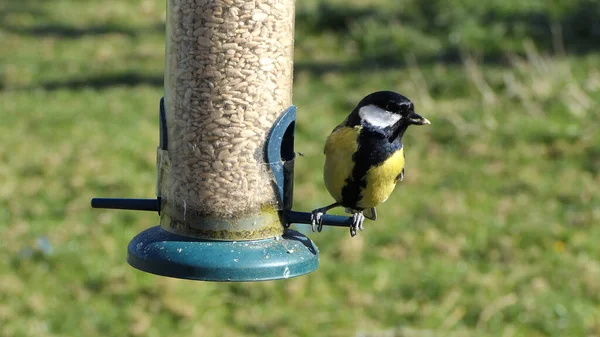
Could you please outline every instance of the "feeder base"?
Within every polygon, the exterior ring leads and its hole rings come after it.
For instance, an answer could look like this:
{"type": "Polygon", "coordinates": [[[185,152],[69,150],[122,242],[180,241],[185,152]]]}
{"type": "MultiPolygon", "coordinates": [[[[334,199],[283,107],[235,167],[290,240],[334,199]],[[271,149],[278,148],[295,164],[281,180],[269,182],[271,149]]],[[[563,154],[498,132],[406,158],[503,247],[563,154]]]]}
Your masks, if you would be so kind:
{"type": "Polygon", "coordinates": [[[309,238],[298,232],[289,229],[281,236],[276,238],[248,241],[215,241],[201,240],[182,236],[167,232],[159,226],[155,226],[140,233],[129,243],[127,261],[132,267],[149,273],[176,278],[207,281],[259,281],[289,278],[306,274],[315,270],[319,264],[318,249],[309,238]]]}

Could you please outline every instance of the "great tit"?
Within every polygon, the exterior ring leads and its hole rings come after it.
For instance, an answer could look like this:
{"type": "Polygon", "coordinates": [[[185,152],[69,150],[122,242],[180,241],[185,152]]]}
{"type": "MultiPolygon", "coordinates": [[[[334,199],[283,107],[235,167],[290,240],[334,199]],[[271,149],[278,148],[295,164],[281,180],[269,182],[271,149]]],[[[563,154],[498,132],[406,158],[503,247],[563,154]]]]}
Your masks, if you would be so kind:
{"type": "Polygon", "coordinates": [[[350,236],[355,236],[358,229],[362,230],[365,218],[376,220],[376,207],[387,200],[398,182],[403,180],[405,157],[403,149],[402,137],[409,126],[430,124],[429,120],[417,114],[414,109],[414,104],[404,96],[392,91],[378,91],[364,97],[342,123],[335,127],[327,139],[324,149],[325,158],[324,171],[324,182],[335,203],[312,211],[311,220],[312,230],[322,231],[322,216],[329,210],[336,207],[345,207],[346,212],[353,214],[353,223],[350,228],[350,236]]]}

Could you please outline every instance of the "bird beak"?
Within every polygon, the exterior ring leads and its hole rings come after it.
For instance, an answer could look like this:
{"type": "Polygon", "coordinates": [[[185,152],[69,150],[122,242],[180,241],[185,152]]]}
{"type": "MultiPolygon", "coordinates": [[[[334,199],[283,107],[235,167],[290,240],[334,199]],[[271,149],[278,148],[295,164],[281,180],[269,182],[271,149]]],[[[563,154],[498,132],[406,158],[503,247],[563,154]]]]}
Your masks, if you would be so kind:
{"type": "Polygon", "coordinates": [[[427,119],[413,112],[409,117],[409,120],[410,124],[419,125],[431,124],[431,122],[427,119]]]}

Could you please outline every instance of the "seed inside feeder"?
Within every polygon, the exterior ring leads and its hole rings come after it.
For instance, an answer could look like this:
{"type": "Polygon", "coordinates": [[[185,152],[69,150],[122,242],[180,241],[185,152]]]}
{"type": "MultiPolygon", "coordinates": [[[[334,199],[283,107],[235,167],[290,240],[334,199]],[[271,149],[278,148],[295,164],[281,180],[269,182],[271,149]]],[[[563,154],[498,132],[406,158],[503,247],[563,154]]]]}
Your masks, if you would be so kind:
{"type": "Polygon", "coordinates": [[[264,147],[269,130],[278,117],[291,105],[293,58],[294,0],[168,0],[167,13],[167,35],[165,89],[165,104],[169,142],[168,152],[169,170],[165,181],[161,183],[161,195],[173,204],[172,217],[186,227],[192,213],[202,217],[232,219],[247,214],[257,214],[266,209],[278,208],[277,200],[269,165],[265,162],[264,147]]]}

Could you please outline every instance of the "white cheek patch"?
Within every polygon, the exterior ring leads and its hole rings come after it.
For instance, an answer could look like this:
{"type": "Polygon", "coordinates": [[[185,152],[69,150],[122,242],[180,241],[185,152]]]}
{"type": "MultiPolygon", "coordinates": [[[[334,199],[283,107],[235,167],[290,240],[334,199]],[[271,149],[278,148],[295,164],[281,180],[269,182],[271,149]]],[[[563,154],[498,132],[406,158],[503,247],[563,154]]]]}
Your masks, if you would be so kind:
{"type": "Polygon", "coordinates": [[[401,115],[392,113],[386,110],[380,108],[374,105],[367,105],[359,109],[359,115],[361,119],[367,122],[372,125],[383,128],[393,125],[399,121],[402,117],[401,115]]]}

